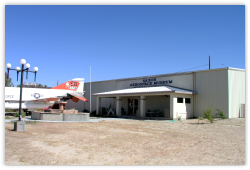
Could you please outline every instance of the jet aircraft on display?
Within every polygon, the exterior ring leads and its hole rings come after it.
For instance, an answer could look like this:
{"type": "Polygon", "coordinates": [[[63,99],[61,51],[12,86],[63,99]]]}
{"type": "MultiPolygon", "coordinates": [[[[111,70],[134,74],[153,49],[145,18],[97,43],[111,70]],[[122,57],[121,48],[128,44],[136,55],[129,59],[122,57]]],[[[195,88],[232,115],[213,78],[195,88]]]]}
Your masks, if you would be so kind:
{"type": "MultiPolygon", "coordinates": [[[[53,105],[56,101],[65,101],[71,99],[75,102],[77,102],[80,100],[85,101],[83,102],[88,102],[86,98],[84,96],[84,79],[82,78],[76,78],[74,79],[66,82],[50,89],[38,88],[23,88],[22,91],[22,109],[26,109],[30,110],[41,109],[46,108],[53,105]]],[[[5,109],[19,109],[20,93],[20,87],[5,87],[5,109]]]]}

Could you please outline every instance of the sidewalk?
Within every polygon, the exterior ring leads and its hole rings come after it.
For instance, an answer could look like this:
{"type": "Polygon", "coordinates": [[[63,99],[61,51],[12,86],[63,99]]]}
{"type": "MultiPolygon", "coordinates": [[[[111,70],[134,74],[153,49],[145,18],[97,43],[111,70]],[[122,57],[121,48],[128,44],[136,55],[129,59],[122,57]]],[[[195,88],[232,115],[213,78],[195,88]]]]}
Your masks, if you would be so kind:
{"type": "MultiPolygon", "coordinates": [[[[89,122],[98,122],[106,120],[107,120],[122,119],[120,118],[96,118],[94,117],[89,119],[89,121],[55,121],[39,120],[35,120],[31,119],[31,116],[27,116],[24,118],[22,118],[22,121],[30,121],[45,122],[53,122],[68,123],[81,122],[85,123],[84,122],[88,123],[89,122]]],[[[14,118],[16,119],[5,119],[5,122],[13,122],[18,120],[18,118],[14,118]]]]}

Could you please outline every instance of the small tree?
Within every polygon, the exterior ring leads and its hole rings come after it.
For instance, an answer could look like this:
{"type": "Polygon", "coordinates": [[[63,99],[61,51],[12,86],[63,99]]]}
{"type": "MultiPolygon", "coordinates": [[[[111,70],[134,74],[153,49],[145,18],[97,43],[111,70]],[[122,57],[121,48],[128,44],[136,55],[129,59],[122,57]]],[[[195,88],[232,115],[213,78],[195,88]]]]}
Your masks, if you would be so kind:
{"type": "Polygon", "coordinates": [[[42,84],[38,84],[37,88],[38,87],[39,88],[43,88],[43,85],[42,84]]]}
{"type": "Polygon", "coordinates": [[[210,108],[206,108],[206,110],[203,110],[205,116],[212,124],[214,120],[214,115],[212,113],[213,109],[211,104],[210,108]]]}
{"type": "Polygon", "coordinates": [[[5,87],[14,87],[13,82],[12,84],[12,79],[7,77],[9,76],[8,75],[5,71],[5,87]]]}

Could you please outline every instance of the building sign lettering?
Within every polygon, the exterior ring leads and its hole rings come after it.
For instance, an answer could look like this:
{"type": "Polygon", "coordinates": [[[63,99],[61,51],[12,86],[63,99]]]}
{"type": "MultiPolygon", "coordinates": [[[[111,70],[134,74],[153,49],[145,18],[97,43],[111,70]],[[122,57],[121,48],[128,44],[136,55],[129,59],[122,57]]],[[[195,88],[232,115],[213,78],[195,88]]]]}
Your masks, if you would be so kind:
{"type": "Polygon", "coordinates": [[[5,98],[14,98],[14,95],[5,95],[5,98]]]}
{"type": "Polygon", "coordinates": [[[159,81],[158,82],[156,78],[152,78],[150,79],[143,79],[142,83],[131,83],[130,86],[143,86],[158,85],[165,85],[169,84],[173,82],[173,80],[159,81]]]}

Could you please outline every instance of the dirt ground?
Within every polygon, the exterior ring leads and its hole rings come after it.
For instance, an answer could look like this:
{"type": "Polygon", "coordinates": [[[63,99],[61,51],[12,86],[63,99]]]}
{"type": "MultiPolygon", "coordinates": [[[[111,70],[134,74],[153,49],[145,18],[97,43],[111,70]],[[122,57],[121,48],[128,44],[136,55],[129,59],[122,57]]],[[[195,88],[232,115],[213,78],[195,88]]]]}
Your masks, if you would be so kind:
{"type": "Polygon", "coordinates": [[[5,123],[5,164],[8,165],[245,165],[245,119],[236,119],[216,120],[211,124],[206,120],[202,120],[199,125],[197,119],[191,119],[179,122],[161,121],[149,121],[125,119],[107,120],[96,123],[49,123],[39,122],[25,125],[25,132],[17,132],[13,131],[14,126],[13,123],[5,123]]]}

